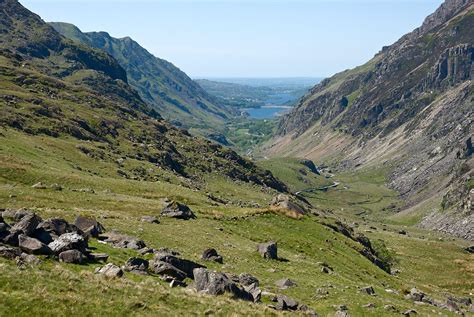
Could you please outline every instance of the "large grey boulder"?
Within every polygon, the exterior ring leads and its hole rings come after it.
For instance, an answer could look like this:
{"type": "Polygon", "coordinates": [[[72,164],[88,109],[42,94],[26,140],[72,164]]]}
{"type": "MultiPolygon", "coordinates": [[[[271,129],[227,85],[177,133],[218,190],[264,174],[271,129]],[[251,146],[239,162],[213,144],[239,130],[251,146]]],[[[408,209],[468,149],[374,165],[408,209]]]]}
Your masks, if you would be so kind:
{"type": "Polygon", "coordinates": [[[406,295],[407,299],[410,299],[417,302],[422,302],[426,295],[426,294],[416,288],[412,288],[410,291],[410,293],[406,295]]]}
{"type": "Polygon", "coordinates": [[[263,258],[270,259],[278,259],[277,250],[277,243],[272,241],[271,242],[258,244],[257,246],[257,250],[261,255],[263,258]]]}
{"type": "Polygon", "coordinates": [[[140,258],[134,257],[132,257],[127,260],[125,264],[122,268],[125,272],[130,272],[143,275],[147,274],[147,271],[149,266],[149,262],[146,260],[140,258]]]}
{"type": "MultiPolygon", "coordinates": [[[[54,240],[52,234],[42,228],[38,228],[33,232],[32,237],[36,239],[37,239],[43,243],[48,245],[50,243],[54,240]]],[[[57,238],[57,236],[53,236],[56,238],[57,238]]]]}
{"type": "Polygon", "coordinates": [[[23,217],[12,227],[10,231],[13,232],[17,232],[22,233],[28,236],[32,235],[36,228],[40,223],[42,220],[39,216],[33,213],[29,213],[23,217]]]}
{"type": "Polygon", "coordinates": [[[248,300],[253,301],[253,296],[228,278],[226,274],[214,271],[209,270],[204,268],[198,268],[194,270],[195,283],[195,287],[197,291],[205,293],[211,295],[221,295],[225,293],[229,293],[233,297],[237,299],[248,300]]]}
{"type": "Polygon", "coordinates": [[[278,295],[276,298],[277,303],[276,308],[279,310],[297,310],[298,308],[298,302],[291,298],[285,295],[278,295]]]}
{"type": "Polygon", "coordinates": [[[287,278],[283,278],[275,282],[275,285],[281,289],[286,289],[290,287],[295,286],[297,285],[295,281],[292,280],[287,278]]]}
{"type": "Polygon", "coordinates": [[[122,277],[124,273],[123,272],[121,268],[117,266],[112,263],[109,263],[104,266],[96,269],[95,273],[98,274],[102,275],[109,278],[118,278],[122,277]]]}
{"type": "Polygon", "coordinates": [[[105,234],[101,236],[101,238],[105,238],[104,242],[108,243],[117,248],[124,248],[138,250],[145,248],[146,246],[145,242],[143,240],[130,236],[113,231],[105,234]]]}
{"type": "Polygon", "coordinates": [[[89,236],[97,238],[99,235],[105,232],[105,228],[98,222],[94,219],[89,217],[79,216],[74,220],[74,225],[78,228],[83,232],[84,232],[85,236],[89,237],[89,236]]]}
{"type": "Polygon", "coordinates": [[[48,245],[55,254],[58,254],[62,252],[75,249],[85,253],[88,246],[87,242],[84,237],[76,233],[65,233],[52,242],[48,245]]]}
{"type": "Polygon", "coordinates": [[[257,286],[259,286],[259,280],[255,277],[247,273],[242,273],[238,276],[239,282],[240,284],[244,286],[249,286],[253,284],[254,284],[257,286]]]}
{"type": "Polygon", "coordinates": [[[16,247],[12,247],[4,246],[0,245],[0,257],[7,258],[5,259],[13,260],[18,257],[21,256],[22,252],[21,249],[20,249],[16,247]]]}
{"type": "Polygon", "coordinates": [[[360,292],[368,295],[375,295],[375,291],[372,286],[366,286],[368,287],[363,287],[359,289],[360,292]]]}
{"type": "Polygon", "coordinates": [[[55,236],[59,236],[66,233],[71,232],[78,232],[79,230],[76,226],[69,224],[66,220],[59,218],[51,218],[45,220],[38,225],[37,229],[42,229],[46,231],[55,236]]]}
{"type": "Polygon", "coordinates": [[[202,260],[208,261],[212,261],[217,262],[222,264],[223,263],[223,259],[222,256],[219,255],[215,249],[211,248],[210,249],[206,249],[203,253],[201,257],[202,260]]]}
{"type": "Polygon", "coordinates": [[[167,203],[161,212],[161,216],[187,220],[196,218],[195,214],[192,211],[188,206],[175,201],[172,201],[167,203]]]}
{"type": "Polygon", "coordinates": [[[167,263],[174,267],[180,271],[185,273],[187,277],[194,279],[193,273],[194,269],[199,268],[204,268],[204,266],[190,260],[180,258],[172,253],[164,251],[165,252],[156,252],[153,261],[156,268],[160,262],[167,263]]]}
{"type": "Polygon", "coordinates": [[[174,279],[180,281],[182,281],[187,278],[187,274],[174,266],[168,263],[162,261],[158,261],[152,260],[150,263],[150,269],[156,274],[174,279]]]}
{"type": "Polygon", "coordinates": [[[64,251],[59,254],[59,259],[60,261],[65,263],[80,264],[84,263],[87,259],[87,258],[81,251],[77,250],[66,250],[68,251],[64,251]]]}
{"type": "Polygon", "coordinates": [[[18,238],[19,244],[20,249],[29,254],[39,254],[48,255],[52,254],[52,250],[46,245],[40,241],[34,238],[32,238],[22,234],[20,234],[18,238]]]}

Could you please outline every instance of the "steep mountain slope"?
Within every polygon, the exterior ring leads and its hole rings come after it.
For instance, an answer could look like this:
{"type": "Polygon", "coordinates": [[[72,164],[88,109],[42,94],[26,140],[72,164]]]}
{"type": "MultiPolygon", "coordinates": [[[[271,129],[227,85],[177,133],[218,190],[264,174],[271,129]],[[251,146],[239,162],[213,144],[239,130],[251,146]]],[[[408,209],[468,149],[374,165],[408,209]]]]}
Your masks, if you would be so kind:
{"type": "Polygon", "coordinates": [[[200,130],[222,130],[224,121],[237,114],[234,110],[223,105],[204,91],[201,87],[184,73],[172,64],[162,59],[157,58],[129,37],[119,39],[111,37],[107,32],[94,32],[84,33],[75,26],[67,23],[49,23],[53,28],[66,37],[92,47],[103,50],[115,58],[127,72],[129,85],[138,91],[141,97],[152,106],[167,120],[178,126],[200,130]]]}
{"type": "Polygon", "coordinates": [[[128,161],[145,162],[178,175],[198,180],[209,174],[218,173],[231,179],[259,184],[284,191],[284,186],[268,172],[258,169],[254,164],[243,159],[232,151],[191,135],[172,126],[159,118],[155,110],[149,107],[127,83],[126,73],[114,59],[101,51],[65,39],[39,18],[13,0],[1,1],[1,35],[0,39],[1,55],[1,110],[0,123],[6,131],[14,129],[30,135],[43,135],[53,138],[70,138],[77,144],[75,152],[95,158],[99,161],[118,162],[117,175],[138,178],[153,178],[155,173],[136,166],[133,170],[120,167],[128,161]]]}
{"type": "Polygon", "coordinates": [[[406,203],[405,209],[436,199],[438,207],[424,211],[432,214],[423,221],[423,225],[474,239],[474,222],[472,199],[473,152],[472,148],[474,111],[474,89],[472,83],[474,75],[474,3],[470,0],[447,0],[436,12],[427,18],[421,27],[403,37],[393,45],[384,48],[370,61],[364,65],[338,74],[324,81],[303,98],[297,107],[280,121],[277,136],[267,147],[268,153],[307,157],[312,159],[336,162],[342,167],[355,168],[368,166],[389,168],[389,185],[398,191],[406,203]],[[439,199],[448,192],[442,205],[439,199]]]}

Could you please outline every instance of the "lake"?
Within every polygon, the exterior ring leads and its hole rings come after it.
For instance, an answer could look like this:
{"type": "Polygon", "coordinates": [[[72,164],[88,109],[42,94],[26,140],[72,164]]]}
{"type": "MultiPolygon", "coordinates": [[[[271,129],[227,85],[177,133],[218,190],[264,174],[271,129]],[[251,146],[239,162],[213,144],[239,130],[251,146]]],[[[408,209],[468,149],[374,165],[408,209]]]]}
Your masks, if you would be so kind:
{"type": "Polygon", "coordinates": [[[258,119],[270,119],[282,114],[290,110],[290,108],[286,107],[273,107],[269,106],[271,107],[254,108],[248,109],[244,109],[250,116],[251,118],[258,119]]]}

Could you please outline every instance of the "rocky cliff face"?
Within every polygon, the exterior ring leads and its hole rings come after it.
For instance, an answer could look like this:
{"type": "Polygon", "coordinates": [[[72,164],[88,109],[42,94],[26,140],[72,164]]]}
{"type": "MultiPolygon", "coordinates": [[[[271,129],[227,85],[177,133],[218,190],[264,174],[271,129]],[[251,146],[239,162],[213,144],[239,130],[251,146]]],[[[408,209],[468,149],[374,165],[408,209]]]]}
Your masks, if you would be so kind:
{"type": "Polygon", "coordinates": [[[117,39],[104,32],[95,32],[83,33],[76,26],[66,23],[49,23],[57,31],[66,37],[94,48],[102,50],[114,57],[127,72],[130,85],[139,92],[140,96],[153,107],[165,118],[177,125],[187,128],[217,130],[223,126],[224,121],[236,115],[234,110],[221,104],[203,90],[200,86],[174,65],[164,60],[154,56],[129,37],[117,39]]]}
{"type": "Polygon", "coordinates": [[[472,81],[474,74],[474,5],[470,0],[448,0],[433,14],[428,17],[421,27],[406,35],[389,47],[385,47],[367,64],[338,74],[324,81],[303,98],[297,107],[279,122],[278,135],[268,149],[269,153],[306,156],[319,159],[334,159],[347,168],[380,164],[391,167],[389,185],[400,192],[410,207],[466,183],[460,179],[469,179],[472,168],[470,156],[457,155],[473,135],[474,105],[474,91],[472,81]]]}

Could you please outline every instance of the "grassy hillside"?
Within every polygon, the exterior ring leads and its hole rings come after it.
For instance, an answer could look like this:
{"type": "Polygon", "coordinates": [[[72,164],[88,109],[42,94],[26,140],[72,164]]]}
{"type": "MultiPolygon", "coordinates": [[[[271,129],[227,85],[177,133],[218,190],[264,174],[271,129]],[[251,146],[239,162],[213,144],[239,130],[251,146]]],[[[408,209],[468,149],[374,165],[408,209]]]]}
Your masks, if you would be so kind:
{"type": "MultiPolygon", "coordinates": [[[[361,245],[323,225],[334,222],[336,216],[323,216],[330,209],[340,215],[340,208],[351,208],[351,199],[343,193],[322,193],[310,199],[321,204],[317,210],[327,210],[319,216],[306,216],[298,220],[271,213],[266,207],[273,195],[251,185],[238,184],[220,177],[208,177],[206,190],[196,191],[178,178],[165,181],[136,181],[116,176],[114,163],[99,163],[92,158],[71,153],[69,140],[25,136],[9,130],[2,131],[0,194],[1,205],[5,208],[28,208],[37,212],[43,217],[63,217],[71,221],[78,215],[95,216],[109,230],[115,229],[142,239],[152,248],[166,247],[179,251],[183,257],[202,263],[216,270],[239,274],[245,271],[259,278],[262,288],[270,292],[286,294],[315,309],[322,317],[334,313],[333,305],[346,304],[353,316],[399,316],[383,309],[384,304],[392,304],[402,311],[415,308],[421,316],[436,313],[451,315],[448,311],[426,305],[418,306],[403,297],[404,292],[415,286],[437,299],[444,300],[447,293],[466,297],[473,287],[472,257],[461,249],[467,244],[459,240],[438,240],[438,236],[431,233],[408,229],[409,236],[398,235],[398,226],[377,224],[371,221],[362,222],[356,230],[367,235],[374,242],[381,239],[396,259],[395,269],[402,271],[394,277],[384,272],[358,253],[361,245]],[[187,203],[196,213],[198,219],[188,221],[160,218],[160,225],[140,222],[142,215],[159,215],[165,197],[187,203]],[[255,244],[273,239],[278,242],[281,261],[263,260],[255,250],[255,244]],[[200,261],[201,252],[208,247],[215,247],[224,258],[224,265],[200,261]],[[244,201],[261,204],[262,208],[240,207],[237,203],[217,204],[208,198],[206,191],[223,199],[244,201]],[[282,278],[290,278],[299,285],[280,291],[273,283],[282,278]],[[35,189],[30,186],[39,180],[46,184],[59,183],[63,190],[35,189]],[[373,285],[377,296],[362,295],[357,288],[373,285]],[[328,274],[321,272],[320,262],[324,262],[333,268],[333,273],[328,274]],[[432,274],[439,266],[444,268],[444,274],[432,274]],[[362,308],[369,302],[376,304],[376,309],[362,308]],[[394,289],[398,294],[388,293],[385,289],[394,289]]],[[[99,264],[75,265],[62,264],[46,259],[39,267],[19,269],[14,262],[0,258],[2,300],[0,308],[23,315],[39,315],[47,309],[50,315],[79,314],[101,315],[108,314],[187,314],[191,309],[194,313],[267,315],[277,313],[265,306],[270,303],[268,296],[263,298],[263,304],[251,304],[232,300],[225,296],[216,298],[198,294],[188,289],[170,289],[165,282],[154,276],[139,276],[127,273],[124,279],[107,281],[92,273],[99,264]]],[[[122,264],[131,256],[137,256],[136,251],[117,249],[92,241],[91,245],[98,251],[110,254],[110,262],[122,264]]],[[[360,175],[354,183],[348,184],[356,192],[364,191],[373,175],[360,175]]],[[[359,208],[371,204],[365,201],[359,208]]]]}

